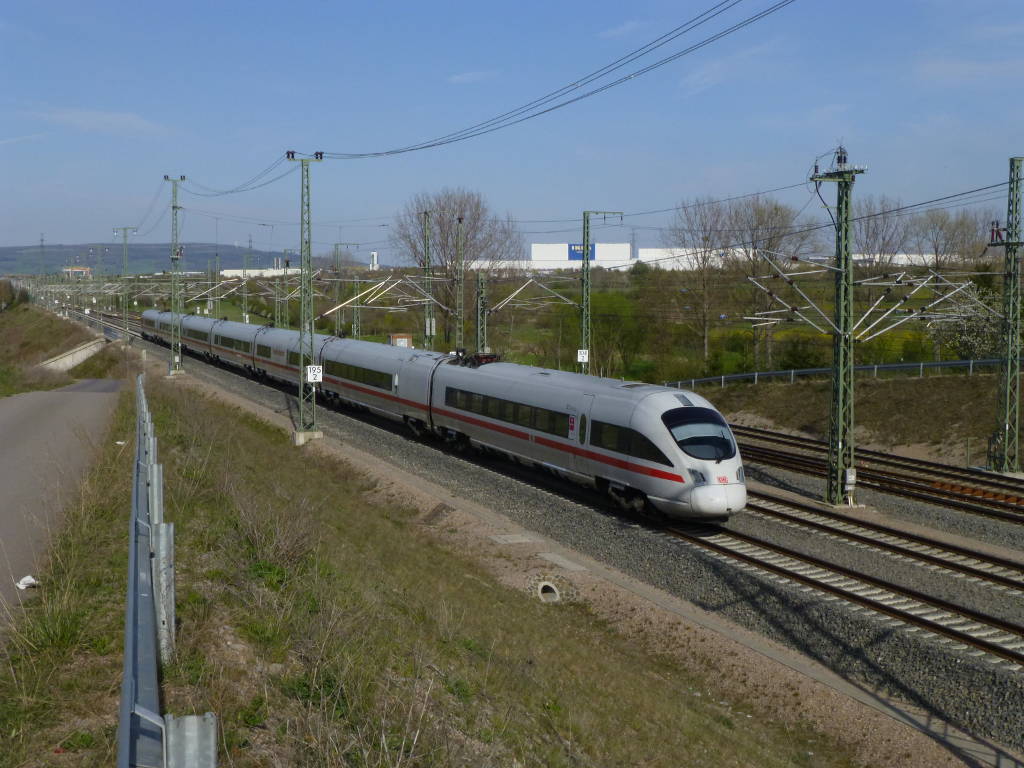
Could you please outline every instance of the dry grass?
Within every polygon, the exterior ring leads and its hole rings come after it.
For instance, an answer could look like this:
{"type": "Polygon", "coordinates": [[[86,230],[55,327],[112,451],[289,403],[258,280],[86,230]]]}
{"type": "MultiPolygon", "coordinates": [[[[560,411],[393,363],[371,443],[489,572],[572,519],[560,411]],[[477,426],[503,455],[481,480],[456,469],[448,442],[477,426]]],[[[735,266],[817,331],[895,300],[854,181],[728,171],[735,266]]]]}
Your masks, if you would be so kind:
{"type": "MultiPolygon", "coordinates": [[[[292,448],[285,434],[248,416],[158,380],[147,384],[164,462],[167,518],[176,523],[179,623],[176,663],[163,674],[165,709],[178,714],[214,710],[221,723],[221,764],[233,766],[513,766],[850,765],[848,757],[820,735],[767,722],[742,704],[721,704],[712,669],[688,670],[611,631],[582,606],[546,606],[497,583],[473,563],[433,542],[405,509],[372,501],[372,486],[338,462],[292,448]]],[[[130,447],[112,446],[132,432],[127,400],[66,533],[62,535],[40,601],[22,616],[0,675],[0,733],[10,744],[0,766],[38,765],[55,748],[68,749],[59,765],[109,764],[117,705],[130,447]]]]}
{"type": "Polygon", "coordinates": [[[61,352],[71,349],[92,337],[89,332],[75,324],[67,322],[32,305],[19,303],[0,313],[0,396],[31,390],[48,389],[72,383],[71,377],[65,374],[47,371],[34,367],[40,362],[61,352]]]}
{"type": "MultiPolygon", "coordinates": [[[[965,438],[983,440],[995,430],[997,414],[996,401],[997,377],[992,374],[959,375],[958,374],[884,379],[857,378],[855,407],[856,423],[867,439],[882,445],[905,445],[919,443],[941,446],[952,444],[961,445],[965,438]]],[[[755,413],[786,429],[805,431],[823,439],[827,432],[830,401],[830,381],[805,381],[793,383],[776,383],[753,385],[733,385],[722,388],[704,388],[699,391],[726,414],[742,412],[755,413]]]]}

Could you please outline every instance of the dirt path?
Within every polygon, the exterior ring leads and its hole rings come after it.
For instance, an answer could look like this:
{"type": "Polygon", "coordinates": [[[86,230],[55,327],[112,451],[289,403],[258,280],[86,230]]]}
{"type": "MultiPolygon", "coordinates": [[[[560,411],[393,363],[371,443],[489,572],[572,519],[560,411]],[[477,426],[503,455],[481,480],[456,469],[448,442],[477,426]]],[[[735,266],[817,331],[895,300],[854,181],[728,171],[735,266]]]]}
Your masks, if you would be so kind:
{"type": "Polygon", "coordinates": [[[61,389],[23,393],[0,399],[0,623],[6,622],[10,607],[17,606],[26,594],[15,587],[15,582],[28,574],[39,575],[39,559],[44,553],[51,531],[59,524],[60,512],[74,494],[91,459],[95,442],[104,435],[118,398],[119,382],[108,380],[84,380],[61,389]]]}

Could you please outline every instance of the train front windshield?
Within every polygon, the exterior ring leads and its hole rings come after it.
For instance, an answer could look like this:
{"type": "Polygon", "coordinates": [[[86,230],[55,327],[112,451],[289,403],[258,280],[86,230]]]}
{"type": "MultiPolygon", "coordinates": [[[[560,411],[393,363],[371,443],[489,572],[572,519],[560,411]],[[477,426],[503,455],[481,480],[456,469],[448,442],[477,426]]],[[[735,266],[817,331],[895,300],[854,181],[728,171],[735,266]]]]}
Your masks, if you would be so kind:
{"type": "Polygon", "coordinates": [[[711,409],[699,407],[682,407],[667,411],[662,416],[663,422],[670,432],[679,447],[689,456],[701,460],[720,461],[736,456],[736,446],[727,423],[718,412],[711,409]]]}

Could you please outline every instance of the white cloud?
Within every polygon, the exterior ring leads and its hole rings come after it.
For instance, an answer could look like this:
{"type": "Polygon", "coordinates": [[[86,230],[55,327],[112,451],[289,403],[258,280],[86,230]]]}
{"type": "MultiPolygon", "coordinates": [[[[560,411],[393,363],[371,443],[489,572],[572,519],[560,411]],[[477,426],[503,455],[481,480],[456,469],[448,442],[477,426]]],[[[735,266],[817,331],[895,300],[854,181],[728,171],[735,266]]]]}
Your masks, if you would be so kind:
{"type": "Polygon", "coordinates": [[[982,60],[953,57],[930,57],[918,61],[915,68],[918,77],[936,85],[982,85],[1011,76],[1016,77],[1024,68],[1024,58],[982,60]]]}
{"type": "Polygon", "coordinates": [[[4,139],[0,139],[0,145],[12,144],[37,138],[47,135],[46,133],[36,133],[22,136],[8,138],[4,139]]]}
{"type": "MultiPolygon", "coordinates": [[[[770,41],[729,55],[717,58],[697,67],[683,78],[682,84],[685,95],[693,96],[711,88],[717,86],[751,68],[750,59],[761,57],[767,60],[775,57],[777,46],[777,41],[770,41]]],[[[762,63],[756,67],[760,71],[766,66],[762,63]]]]}
{"type": "Polygon", "coordinates": [[[448,82],[452,84],[468,84],[475,83],[487,80],[497,76],[500,72],[496,70],[487,70],[483,71],[473,71],[456,74],[448,77],[448,82]]]}
{"type": "Polygon", "coordinates": [[[603,31],[598,34],[598,38],[606,39],[619,37],[627,35],[643,26],[641,22],[634,20],[629,20],[615,27],[603,31]]]}
{"type": "Polygon", "coordinates": [[[56,124],[69,126],[80,131],[125,136],[149,135],[162,133],[166,130],[161,126],[135,113],[97,110],[58,108],[30,114],[31,116],[56,124]]]}

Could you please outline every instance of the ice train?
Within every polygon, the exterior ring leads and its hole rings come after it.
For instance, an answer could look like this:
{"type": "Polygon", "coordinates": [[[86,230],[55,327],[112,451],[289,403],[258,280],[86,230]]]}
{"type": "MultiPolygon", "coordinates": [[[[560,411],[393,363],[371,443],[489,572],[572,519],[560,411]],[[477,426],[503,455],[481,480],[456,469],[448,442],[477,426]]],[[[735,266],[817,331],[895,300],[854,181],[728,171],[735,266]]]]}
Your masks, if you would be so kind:
{"type": "MultiPolygon", "coordinates": [[[[451,443],[489,448],[518,461],[597,488],[613,497],[623,508],[639,511],[649,505],[672,518],[723,520],[746,505],[745,473],[733,434],[721,414],[702,396],[661,386],[598,377],[489,360],[487,356],[461,356],[318,334],[314,338],[315,364],[322,365],[323,379],[317,388],[318,397],[360,406],[406,424],[416,435],[432,433],[451,443]]],[[[297,383],[299,378],[299,331],[186,315],[181,317],[181,344],[191,352],[245,369],[252,375],[297,383]]],[[[167,343],[175,315],[150,309],[142,314],[142,336],[167,343]]]]}

